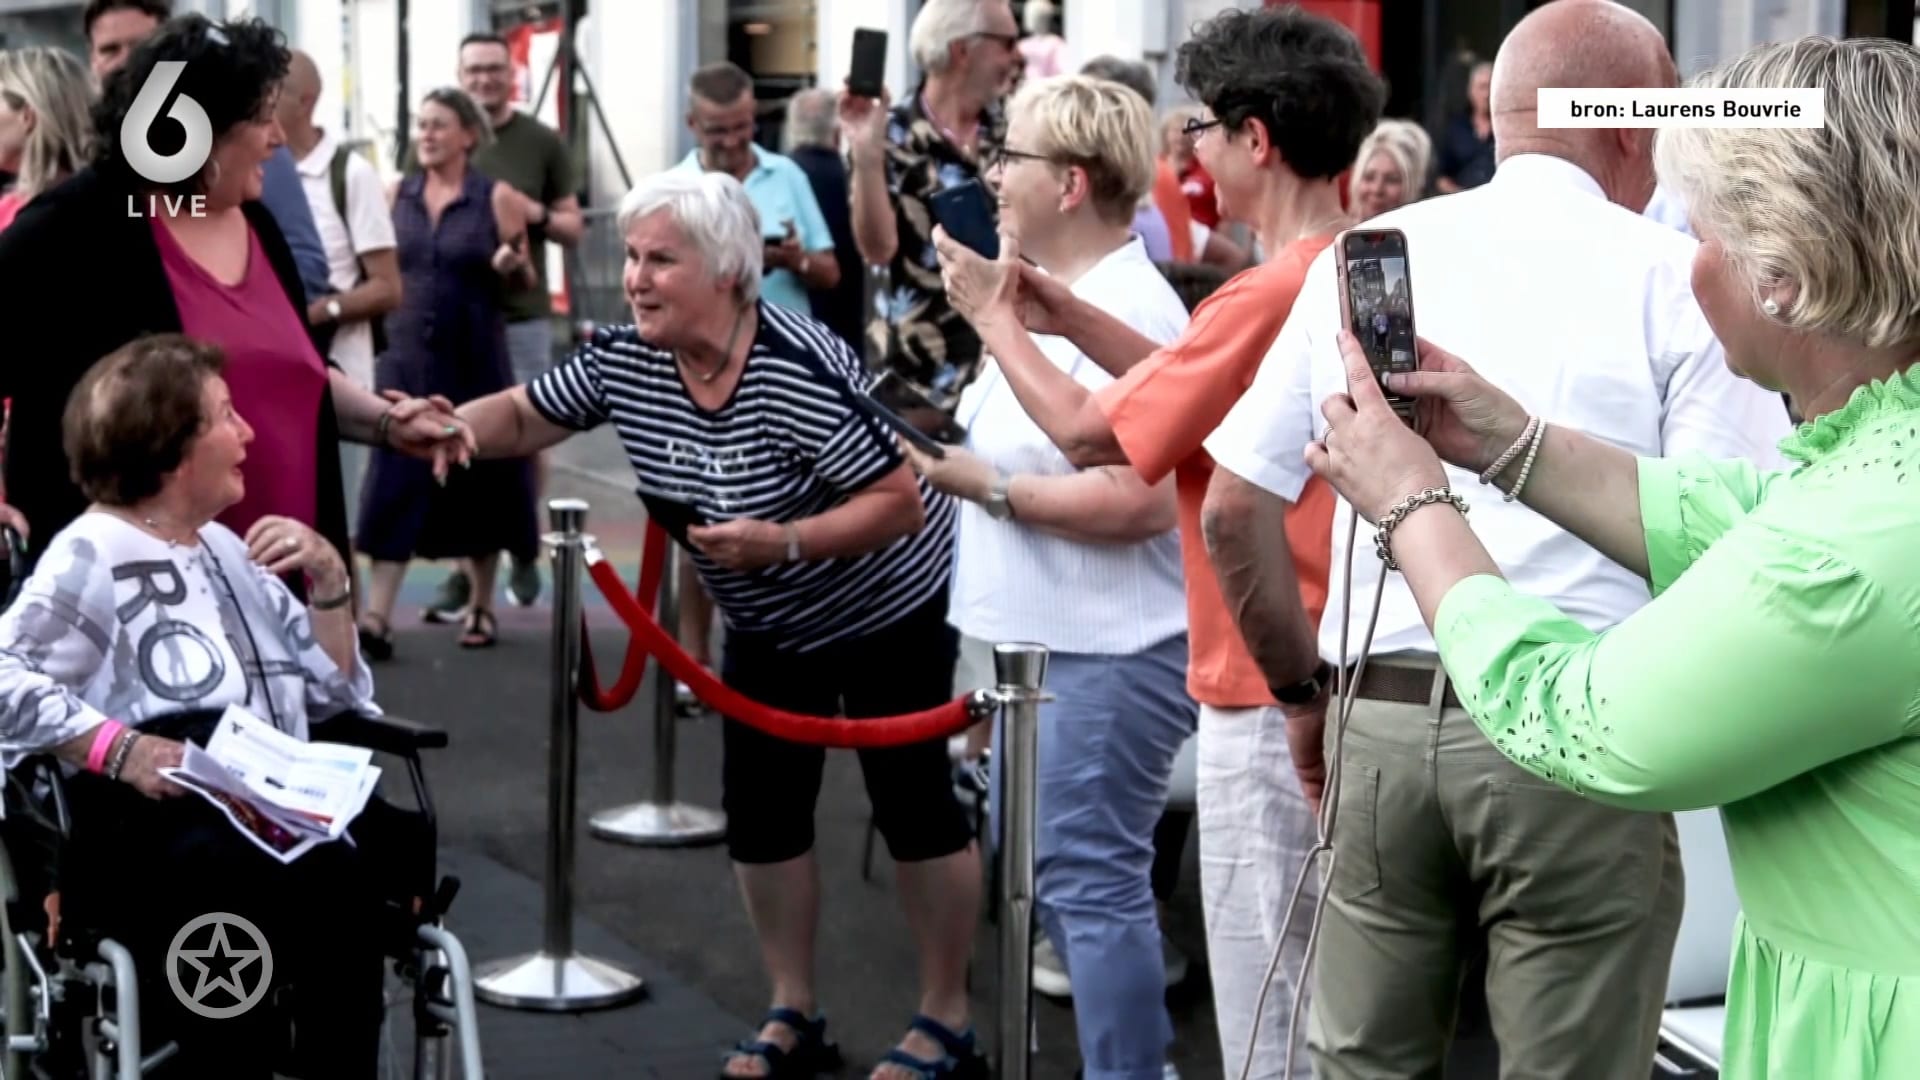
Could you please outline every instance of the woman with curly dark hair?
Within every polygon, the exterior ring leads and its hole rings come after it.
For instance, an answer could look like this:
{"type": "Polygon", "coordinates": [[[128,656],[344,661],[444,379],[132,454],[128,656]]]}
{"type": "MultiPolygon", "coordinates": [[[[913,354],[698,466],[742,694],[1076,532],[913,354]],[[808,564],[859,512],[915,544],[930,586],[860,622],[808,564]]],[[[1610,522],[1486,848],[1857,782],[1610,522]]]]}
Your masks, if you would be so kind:
{"type": "Polygon", "coordinates": [[[279,515],[313,526],[344,554],[349,550],[337,442],[346,439],[424,453],[439,441],[461,438],[460,424],[419,399],[383,400],[324,363],[308,335],[303,287],[285,239],[261,203],[262,165],[282,141],[273,106],[290,58],[279,32],[257,19],[216,24],[196,15],[165,23],[107,82],[93,115],[98,155],[91,166],[33,202],[0,239],[0,279],[12,363],[0,365],[0,393],[15,403],[6,459],[7,498],[36,535],[52,536],[83,511],[87,501],[71,480],[58,426],[66,398],[88,368],[106,354],[145,334],[174,331],[217,344],[225,351],[234,403],[259,431],[246,460],[247,496],[219,519],[241,534],[262,516],[279,515]]]}

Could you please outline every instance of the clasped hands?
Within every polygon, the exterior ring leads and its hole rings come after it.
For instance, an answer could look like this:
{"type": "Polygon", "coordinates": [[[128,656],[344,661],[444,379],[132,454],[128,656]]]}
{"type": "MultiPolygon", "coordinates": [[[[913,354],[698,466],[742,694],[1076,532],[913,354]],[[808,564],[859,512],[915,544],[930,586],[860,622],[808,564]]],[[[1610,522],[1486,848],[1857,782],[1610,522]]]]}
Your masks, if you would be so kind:
{"type": "Polygon", "coordinates": [[[1419,371],[1386,376],[1388,389],[1417,400],[1414,427],[1409,427],[1389,405],[1379,381],[1357,339],[1344,329],[1337,338],[1347,377],[1347,392],[1329,395],[1320,407],[1327,426],[1324,436],[1305,447],[1306,462],[1371,524],[1377,524],[1402,500],[1427,488],[1444,488],[1449,484],[1442,461],[1478,473],[1490,466],[1525,430],[1529,416],[1516,400],[1491,385],[1461,359],[1423,339],[1416,339],[1419,371]]]}
{"type": "Polygon", "coordinates": [[[381,396],[391,403],[381,421],[382,440],[391,448],[414,457],[432,461],[435,478],[443,483],[453,465],[466,466],[478,455],[477,441],[469,424],[458,415],[456,407],[444,396],[436,394],[413,398],[400,390],[381,391],[381,396]]]}

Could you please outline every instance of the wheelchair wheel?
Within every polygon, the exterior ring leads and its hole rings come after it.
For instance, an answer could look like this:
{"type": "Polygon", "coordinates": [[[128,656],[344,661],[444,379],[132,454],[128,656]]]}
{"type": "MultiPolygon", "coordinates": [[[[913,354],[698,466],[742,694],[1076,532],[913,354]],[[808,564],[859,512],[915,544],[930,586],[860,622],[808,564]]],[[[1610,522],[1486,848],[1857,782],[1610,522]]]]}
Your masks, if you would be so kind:
{"type": "Polygon", "coordinates": [[[12,908],[19,900],[19,887],[5,846],[0,845],[0,984],[0,1010],[3,1010],[6,1051],[0,1059],[0,1080],[15,1080],[29,1075],[26,1055],[13,1050],[16,1036],[33,1035],[35,1021],[31,1004],[30,975],[12,924],[12,908]]]}

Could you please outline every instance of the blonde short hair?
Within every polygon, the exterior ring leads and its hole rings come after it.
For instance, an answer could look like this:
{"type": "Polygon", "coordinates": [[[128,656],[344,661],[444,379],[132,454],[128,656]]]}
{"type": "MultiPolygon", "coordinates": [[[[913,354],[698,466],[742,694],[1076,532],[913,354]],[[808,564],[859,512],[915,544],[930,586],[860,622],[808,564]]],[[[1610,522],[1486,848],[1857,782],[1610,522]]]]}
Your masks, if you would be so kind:
{"type": "Polygon", "coordinates": [[[1431,152],[1431,139],[1419,125],[1411,121],[1385,118],[1362,143],[1355,157],[1354,166],[1356,173],[1363,172],[1371,158],[1377,153],[1385,153],[1403,173],[1402,181],[1407,191],[1408,202],[1417,199],[1425,188],[1431,152]]]}
{"type": "Polygon", "coordinates": [[[1155,169],[1153,116],[1149,106],[1137,93],[1114,81],[1082,75],[1057,75],[1022,86],[1009,105],[1009,119],[1026,118],[1034,123],[1038,145],[1011,148],[1045,156],[1057,163],[1081,166],[1089,178],[1093,208],[1104,218],[1115,223],[1130,222],[1152,185],[1155,169]]]}
{"type": "Polygon", "coordinates": [[[1824,88],[1825,128],[1671,128],[1658,131],[1655,154],[1659,180],[1682,196],[1703,239],[1718,241],[1731,268],[1745,280],[1759,306],[1764,292],[1780,284],[1797,290],[1774,318],[1796,328],[1840,337],[1873,348],[1920,340],[1920,207],[1914,188],[1920,181],[1920,51],[1887,39],[1810,37],[1760,46],[1692,80],[1703,88],[1824,88]]]}
{"type": "Polygon", "coordinates": [[[0,50],[0,91],[14,110],[31,109],[37,121],[26,141],[14,189],[24,200],[33,198],[84,167],[92,157],[93,127],[89,112],[91,93],[88,71],[74,55],[64,50],[47,47],[30,47],[14,50],[0,50]]]}

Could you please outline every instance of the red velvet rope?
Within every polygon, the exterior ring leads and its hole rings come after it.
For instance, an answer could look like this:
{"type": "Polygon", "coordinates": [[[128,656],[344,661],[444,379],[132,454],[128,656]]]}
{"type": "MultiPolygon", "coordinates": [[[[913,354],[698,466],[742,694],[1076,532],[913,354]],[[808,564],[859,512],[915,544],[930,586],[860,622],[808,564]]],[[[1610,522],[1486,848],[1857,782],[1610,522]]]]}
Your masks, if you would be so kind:
{"type": "Polygon", "coordinates": [[[978,695],[969,694],[932,709],[890,717],[853,719],[814,717],[780,710],[753,701],[729,687],[686,653],[645,607],[629,594],[616,569],[597,552],[588,552],[588,572],[608,602],[634,635],[629,655],[638,649],[655,657],[667,673],[689,686],[697,697],[715,711],[768,734],[792,742],[836,748],[876,748],[902,746],[950,736],[972,726],[979,718],[973,708],[978,695]]]}
{"type": "MultiPolygon", "coordinates": [[[[617,711],[630,703],[641,685],[649,654],[637,634],[631,638],[622,665],[620,674],[612,690],[607,690],[600,685],[584,615],[582,619],[580,699],[588,708],[601,712],[617,711]]],[[[634,600],[650,617],[655,613],[670,540],[662,528],[650,522],[647,527],[641,563],[640,581],[634,600]]]]}

